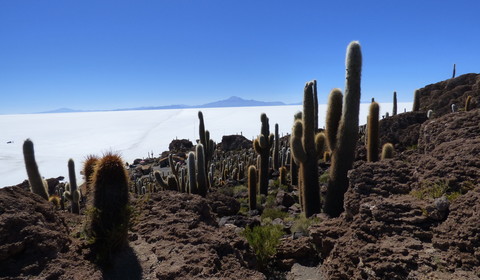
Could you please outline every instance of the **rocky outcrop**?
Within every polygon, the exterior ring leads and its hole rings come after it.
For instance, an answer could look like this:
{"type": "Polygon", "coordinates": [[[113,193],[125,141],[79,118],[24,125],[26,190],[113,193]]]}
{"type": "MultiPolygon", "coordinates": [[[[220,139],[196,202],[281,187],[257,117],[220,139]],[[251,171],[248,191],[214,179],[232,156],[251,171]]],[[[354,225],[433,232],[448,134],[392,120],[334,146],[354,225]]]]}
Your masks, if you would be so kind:
{"type": "Polygon", "coordinates": [[[228,136],[223,136],[220,144],[220,148],[224,151],[233,151],[252,148],[253,142],[241,135],[226,135],[228,136]]]}
{"type": "Polygon", "coordinates": [[[476,108],[478,108],[478,103],[480,100],[480,74],[471,73],[456,77],[456,78],[447,80],[426,86],[420,89],[420,110],[426,112],[431,109],[437,117],[450,113],[452,104],[456,104],[457,108],[460,109],[464,108],[466,99],[469,95],[473,97],[476,104],[472,105],[476,108]]]}
{"type": "Polygon", "coordinates": [[[66,221],[53,209],[52,205],[39,196],[30,192],[17,187],[8,187],[0,189],[0,278],[19,279],[102,279],[102,273],[91,263],[85,260],[80,244],[70,237],[70,231],[66,221]]]}

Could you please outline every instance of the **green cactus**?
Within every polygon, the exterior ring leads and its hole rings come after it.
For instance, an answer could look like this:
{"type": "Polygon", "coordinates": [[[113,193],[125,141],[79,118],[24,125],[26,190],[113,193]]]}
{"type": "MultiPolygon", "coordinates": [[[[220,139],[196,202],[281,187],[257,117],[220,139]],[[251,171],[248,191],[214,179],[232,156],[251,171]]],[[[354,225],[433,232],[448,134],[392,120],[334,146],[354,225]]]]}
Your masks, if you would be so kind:
{"type": "Polygon", "coordinates": [[[256,152],[260,155],[259,178],[259,186],[260,194],[268,195],[268,178],[269,160],[270,150],[273,144],[274,139],[274,135],[269,133],[269,128],[268,117],[263,112],[261,115],[261,124],[262,122],[261,130],[261,134],[253,141],[253,146],[256,152]]]}
{"type": "Polygon", "coordinates": [[[83,167],[83,172],[85,179],[85,184],[86,194],[84,195],[88,195],[92,190],[92,176],[94,172],[95,166],[97,163],[99,159],[94,155],[90,155],[86,157],[83,167]]]}
{"type": "Polygon", "coordinates": [[[382,153],[381,158],[382,160],[386,159],[390,159],[393,158],[394,154],[394,146],[390,143],[385,143],[382,148],[382,153]]]}
{"type": "Polygon", "coordinates": [[[34,147],[33,143],[30,139],[26,139],[23,145],[24,160],[29,182],[30,188],[32,193],[39,195],[46,200],[49,200],[48,185],[44,179],[43,180],[38,169],[38,166],[35,160],[34,147]]]}
{"type": "Polygon", "coordinates": [[[314,99],[313,95],[314,87],[314,82],[308,82],[305,87],[304,92],[303,111],[302,120],[295,121],[291,141],[292,154],[299,166],[299,189],[301,193],[301,198],[306,217],[310,217],[314,214],[319,213],[321,208],[320,201],[320,191],[318,181],[318,155],[316,147],[321,146],[315,142],[316,138],[314,124],[314,99]]]}
{"type": "Polygon", "coordinates": [[[393,93],[393,107],[392,116],[398,115],[397,114],[397,94],[395,90],[393,93]]]}
{"type": "Polygon", "coordinates": [[[187,157],[187,161],[188,175],[189,181],[188,192],[192,194],[197,194],[198,192],[196,177],[196,169],[195,164],[196,166],[195,158],[195,154],[192,152],[190,152],[187,157]]]}
{"type": "Polygon", "coordinates": [[[177,179],[176,178],[173,174],[169,174],[166,178],[163,178],[163,177],[159,171],[155,171],[154,173],[155,179],[160,186],[165,190],[171,190],[178,191],[179,188],[177,179]]]}
{"type": "MultiPolygon", "coordinates": [[[[290,175],[291,185],[299,186],[298,185],[298,166],[294,158],[291,154],[292,149],[291,146],[292,142],[290,137],[290,175]]],[[[294,116],[294,122],[297,120],[301,120],[302,118],[302,114],[301,112],[297,112],[294,116]]],[[[292,135],[293,133],[293,127],[292,129],[292,135]]]]}
{"type": "Polygon", "coordinates": [[[471,106],[472,96],[469,95],[469,97],[468,95],[465,103],[465,111],[467,111],[471,110],[471,106]]]}
{"type": "Polygon", "coordinates": [[[128,178],[124,163],[119,155],[111,153],[107,153],[98,162],[95,169],[92,182],[94,187],[93,208],[90,212],[90,232],[97,258],[97,262],[101,265],[106,265],[110,263],[111,258],[117,250],[128,243],[128,229],[130,213],[129,207],[128,178]]]}
{"type": "Polygon", "coordinates": [[[338,217],[343,210],[343,204],[344,196],[349,184],[347,176],[347,172],[351,169],[353,164],[358,134],[359,110],[361,91],[360,87],[361,77],[362,59],[361,48],[358,41],[351,42],[347,48],[346,65],[346,78],[345,93],[343,101],[343,108],[337,136],[337,143],[331,157],[331,164],[324,207],[324,212],[333,217],[338,217]]]}
{"type": "Polygon", "coordinates": [[[367,162],[374,162],[378,161],[379,137],[379,104],[376,102],[371,103],[369,108],[368,123],[367,128],[368,126],[367,149],[367,162]]]}
{"type": "Polygon", "coordinates": [[[256,166],[251,165],[248,169],[248,187],[249,205],[249,209],[254,211],[257,207],[256,203],[256,199],[257,189],[256,190],[257,182],[256,177],[257,171],[255,167],[256,166]]]}
{"type": "Polygon", "coordinates": [[[285,166],[281,166],[283,167],[280,167],[279,172],[279,181],[280,185],[285,185],[286,187],[287,183],[287,170],[285,166]]]}
{"type": "Polygon", "coordinates": [[[78,190],[76,179],[75,169],[75,165],[73,159],[69,159],[68,164],[68,169],[70,185],[70,191],[72,195],[71,205],[71,209],[72,213],[77,214],[79,214],[79,207],[80,194],[78,190]]]}
{"type": "Polygon", "coordinates": [[[317,132],[318,128],[318,103],[317,86],[317,81],[315,80],[313,80],[313,97],[314,115],[314,131],[317,132]]]}
{"type": "Polygon", "coordinates": [[[273,168],[274,170],[278,170],[280,166],[280,162],[279,158],[280,154],[279,133],[279,128],[278,124],[275,124],[274,144],[273,147],[273,168]]]}
{"type": "Polygon", "coordinates": [[[197,182],[198,194],[202,196],[203,197],[205,197],[207,193],[207,176],[205,172],[205,164],[204,146],[201,144],[197,144],[196,149],[196,160],[197,182]]]}
{"type": "Polygon", "coordinates": [[[339,123],[341,117],[342,111],[342,99],[343,97],[340,89],[336,88],[331,91],[329,95],[327,111],[326,120],[326,127],[325,132],[327,140],[327,145],[329,150],[332,151],[335,149],[337,135],[339,123]]]}
{"type": "Polygon", "coordinates": [[[411,110],[415,112],[420,111],[420,91],[417,89],[416,91],[415,89],[414,96],[413,109],[411,110]]]}
{"type": "Polygon", "coordinates": [[[205,159],[205,174],[207,174],[210,161],[212,160],[215,149],[215,142],[211,139],[210,138],[210,133],[207,129],[206,131],[205,128],[203,114],[200,110],[198,113],[199,121],[199,130],[200,142],[203,146],[205,159]]]}

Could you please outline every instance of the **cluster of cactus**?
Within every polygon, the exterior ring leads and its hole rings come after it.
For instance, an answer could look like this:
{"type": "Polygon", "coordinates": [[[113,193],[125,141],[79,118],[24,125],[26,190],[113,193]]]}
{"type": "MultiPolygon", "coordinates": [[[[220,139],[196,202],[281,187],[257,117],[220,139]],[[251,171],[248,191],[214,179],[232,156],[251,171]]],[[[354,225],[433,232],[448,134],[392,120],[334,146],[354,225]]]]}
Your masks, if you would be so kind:
{"type": "Polygon", "coordinates": [[[319,153],[323,153],[323,147],[325,139],[325,135],[321,133],[316,134],[314,123],[316,105],[314,103],[315,82],[308,82],[305,87],[304,94],[302,120],[296,120],[294,124],[291,139],[291,144],[292,154],[299,166],[299,188],[301,197],[302,207],[307,218],[319,212],[321,208],[320,201],[320,192],[318,180],[318,165],[319,153]]]}
{"type": "Polygon", "coordinates": [[[259,186],[260,194],[267,195],[268,193],[268,172],[269,166],[270,150],[273,144],[274,140],[274,135],[269,133],[269,120],[265,113],[261,113],[261,133],[253,142],[253,146],[255,151],[259,154],[260,158],[258,167],[259,171],[259,186]]]}
{"type": "Polygon", "coordinates": [[[67,189],[64,193],[65,198],[69,200],[71,204],[71,212],[75,214],[79,214],[80,203],[80,199],[81,195],[79,190],[77,186],[75,170],[75,165],[73,159],[69,159],[68,164],[69,180],[70,182],[68,186],[67,184],[67,189]]]}
{"type": "Polygon", "coordinates": [[[324,206],[323,205],[324,212],[333,217],[339,216],[343,209],[343,205],[344,195],[348,187],[348,181],[347,174],[348,170],[352,168],[358,135],[358,121],[361,89],[360,88],[362,61],[361,49],[359,43],[355,41],[350,43],[347,49],[346,64],[346,77],[345,94],[343,98],[343,102],[342,115],[339,123],[335,148],[332,152],[331,159],[331,164],[324,206]]]}

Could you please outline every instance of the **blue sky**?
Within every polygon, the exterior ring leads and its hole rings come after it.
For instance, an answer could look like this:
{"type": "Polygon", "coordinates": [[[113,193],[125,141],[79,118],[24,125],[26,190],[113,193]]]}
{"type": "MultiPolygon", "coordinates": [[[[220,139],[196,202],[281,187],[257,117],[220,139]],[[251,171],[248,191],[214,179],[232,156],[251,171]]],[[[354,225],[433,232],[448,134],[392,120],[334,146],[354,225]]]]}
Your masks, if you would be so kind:
{"type": "Polygon", "coordinates": [[[367,102],[373,97],[382,102],[391,102],[393,90],[397,90],[399,101],[411,101],[415,89],[451,77],[453,63],[457,63],[457,75],[479,71],[480,21],[478,17],[480,1],[407,1],[386,0],[378,1],[335,1],[189,0],[114,1],[82,0],[14,0],[0,0],[0,114],[39,112],[64,107],[88,110],[176,104],[202,104],[234,96],[265,101],[301,102],[304,82],[314,79],[318,80],[319,102],[324,103],[330,90],[335,87],[344,88],[344,63],[346,47],[351,40],[360,40],[363,53],[362,101],[367,102]]]}

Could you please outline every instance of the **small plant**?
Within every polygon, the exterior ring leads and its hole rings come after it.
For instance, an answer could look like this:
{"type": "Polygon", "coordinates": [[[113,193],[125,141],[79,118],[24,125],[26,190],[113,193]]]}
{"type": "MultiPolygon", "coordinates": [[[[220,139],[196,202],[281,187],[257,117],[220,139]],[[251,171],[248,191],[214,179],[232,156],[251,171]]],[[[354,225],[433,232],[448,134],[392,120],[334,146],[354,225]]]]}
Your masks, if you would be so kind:
{"type": "Polygon", "coordinates": [[[287,215],[287,213],[281,211],[281,210],[274,208],[265,208],[261,216],[262,221],[263,220],[267,218],[270,218],[272,221],[278,218],[282,219],[286,217],[287,215]]]}
{"type": "Polygon", "coordinates": [[[319,178],[319,182],[325,184],[329,183],[328,182],[329,174],[327,171],[323,173],[319,178]]]}
{"type": "Polygon", "coordinates": [[[411,191],[410,194],[418,198],[423,200],[441,198],[439,197],[445,196],[449,201],[453,201],[461,195],[467,192],[468,190],[461,189],[457,189],[450,186],[447,180],[440,180],[433,182],[428,180],[421,182],[420,188],[411,191]]]}
{"type": "Polygon", "coordinates": [[[293,224],[291,229],[292,233],[297,232],[301,232],[305,235],[308,235],[309,233],[308,229],[311,225],[316,224],[320,222],[320,219],[315,217],[316,218],[306,218],[305,215],[300,215],[296,220],[295,218],[294,224],[293,224]]]}
{"type": "Polygon", "coordinates": [[[274,256],[276,252],[277,247],[280,242],[280,238],[282,237],[284,233],[280,225],[268,225],[264,226],[257,226],[252,229],[248,227],[241,233],[247,240],[249,244],[252,248],[257,258],[257,263],[259,271],[263,271],[266,267],[270,258],[274,256]]]}

